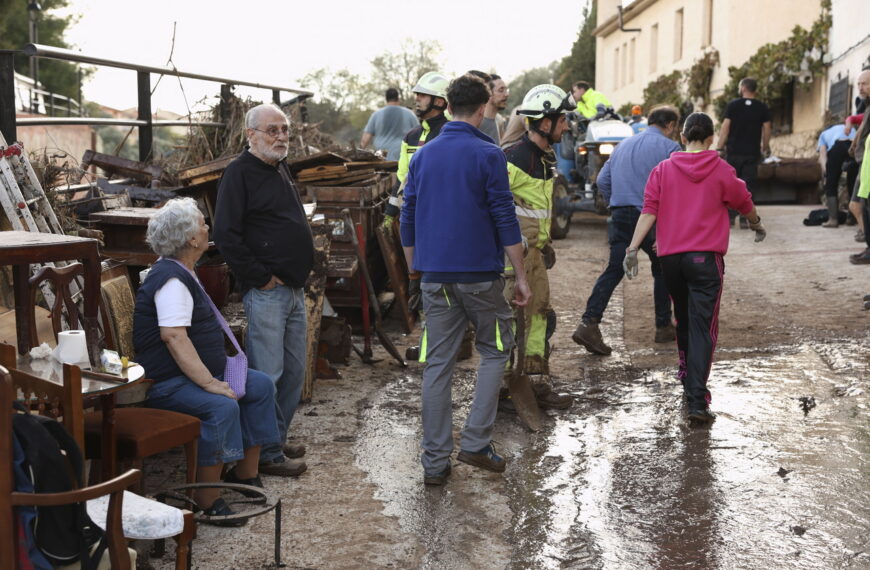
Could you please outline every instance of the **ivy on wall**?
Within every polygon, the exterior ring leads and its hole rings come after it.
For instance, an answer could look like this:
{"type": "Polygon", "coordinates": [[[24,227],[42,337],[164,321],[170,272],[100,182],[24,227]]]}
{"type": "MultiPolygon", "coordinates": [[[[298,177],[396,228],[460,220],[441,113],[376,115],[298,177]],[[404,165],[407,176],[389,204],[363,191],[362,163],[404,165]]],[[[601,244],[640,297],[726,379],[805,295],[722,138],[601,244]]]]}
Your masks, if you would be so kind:
{"type": "Polygon", "coordinates": [[[683,71],[677,70],[669,74],[660,76],[655,80],[649,83],[643,91],[643,107],[647,113],[652,106],[666,104],[676,106],[680,106],[683,99],[682,93],[683,71]]]}
{"type": "MultiPolygon", "coordinates": [[[[695,102],[699,102],[704,106],[709,103],[709,91],[714,69],[720,64],[719,51],[710,48],[686,70],[676,70],[668,74],[660,76],[646,86],[643,92],[643,104],[645,111],[656,105],[666,104],[681,108],[692,107],[695,102]]],[[[630,111],[630,103],[621,107],[630,111]]]]}
{"type": "Polygon", "coordinates": [[[780,42],[764,44],[756,53],[740,66],[728,66],[729,80],[725,86],[722,94],[714,100],[714,106],[718,115],[721,119],[729,101],[737,96],[739,81],[745,77],[755,78],[758,83],[758,98],[769,101],[784,98],[795,83],[805,89],[824,71],[824,57],[832,21],[831,10],[831,0],[822,0],[820,16],[808,30],[796,25],[790,37],[780,42]]]}

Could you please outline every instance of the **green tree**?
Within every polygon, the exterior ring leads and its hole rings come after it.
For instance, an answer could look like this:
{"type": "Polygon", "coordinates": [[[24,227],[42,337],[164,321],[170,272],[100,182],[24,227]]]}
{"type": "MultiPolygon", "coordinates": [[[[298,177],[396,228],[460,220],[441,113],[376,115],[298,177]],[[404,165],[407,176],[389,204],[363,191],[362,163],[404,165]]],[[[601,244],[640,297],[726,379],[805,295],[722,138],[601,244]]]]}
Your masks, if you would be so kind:
{"type": "Polygon", "coordinates": [[[399,92],[401,102],[408,107],[413,106],[414,100],[411,90],[420,76],[427,72],[434,71],[443,71],[440,56],[443,48],[437,41],[416,41],[406,37],[401,44],[397,52],[386,52],[371,60],[372,72],[369,84],[369,92],[364,106],[375,108],[383,104],[385,91],[390,87],[396,88],[399,92]]]}
{"type": "Polygon", "coordinates": [[[582,80],[588,81],[594,85],[595,79],[596,45],[596,39],[592,32],[596,25],[597,11],[597,0],[591,0],[583,7],[583,20],[577,38],[572,47],[571,54],[562,59],[559,65],[557,76],[557,85],[567,89],[574,82],[582,80]]]}
{"type": "MultiPolygon", "coordinates": [[[[19,50],[29,42],[29,17],[27,0],[0,0],[0,49],[19,50]]],[[[56,60],[39,59],[39,80],[45,90],[57,93],[77,99],[79,95],[79,67],[71,63],[56,60]]],[[[67,29],[76,19],[72,16],[58,16],[51,11],[69,6],[67,0],[38,0],[42,9],[38,16],[37,26],[39,43],[64,48],[72,47],[63,39],[67,29]]],[[[29,59],[23,56],[15,56],[15,68],[17,72],[29,76],[29,59]]],[[[89,74],[91,70],[82,68],[83,77],[89,74]]]]}
{"type": "Polygon", "coordinates": [[[533,87],[540,84],[549,83],[553,83],[559,68],[561,62],[555,61],[545,67],[539,67],[524,71],[510,81],[508,85],[510,92],[507,104],[507,111],[509,112],[521,103],[526,93],[533,87]]]}

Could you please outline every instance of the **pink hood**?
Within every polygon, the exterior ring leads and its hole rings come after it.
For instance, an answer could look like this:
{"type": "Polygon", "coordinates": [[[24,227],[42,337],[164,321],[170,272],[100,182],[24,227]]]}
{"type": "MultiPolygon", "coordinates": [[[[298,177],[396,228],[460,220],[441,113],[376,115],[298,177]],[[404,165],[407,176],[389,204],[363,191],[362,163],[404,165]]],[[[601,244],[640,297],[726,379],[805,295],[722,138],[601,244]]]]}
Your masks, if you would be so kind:
{"type": "Polygon", "coordinates": [[[657,216],[656,231],[657,247],[660,256],[689,252],[711,251],[725,255],[728,247],[730,224],[728,213],[729,208],[745,214],[752,210],[753,202],[744,182],[737,177],[734,169],[719,157],[717,152],[710,150],[695,153],[677,152],[654,168],[650,175],[645,190],[643,212],[657,216]]]}

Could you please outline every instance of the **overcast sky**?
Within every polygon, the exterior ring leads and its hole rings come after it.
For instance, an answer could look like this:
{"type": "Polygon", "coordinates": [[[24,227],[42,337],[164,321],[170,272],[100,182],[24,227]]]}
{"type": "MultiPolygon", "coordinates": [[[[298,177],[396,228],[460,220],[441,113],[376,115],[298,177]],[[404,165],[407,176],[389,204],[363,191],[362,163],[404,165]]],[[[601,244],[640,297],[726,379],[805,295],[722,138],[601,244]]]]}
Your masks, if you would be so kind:
{"type": "MultiPolygon", "coordinates": [[[[551,0],[545,3],[513,0],[479,2],[472,0],[362,0],[245,2],[221,0],[152,0],[146,3],[120,0],[70,0],[70,11],[81,16],[69,30],[67,39],[84,54],[150,65],[165,65],[170,52],[173,22],[178,23],[173,60],[179,70],[289,87],[300,86],[298,80],[311,70],[326,67],[336,70],[345,67],[356,73],[367,74],[370,59],[386,51],[396,51],[404,38],[441,43],[445,74],[475,69],[494,70],[508,79],[525,70],[546,65],[568,54],[579,30],[585,0],[551,0]]],[[[136,106],[136,79],[133,71],[100,68],[83,89],[85,98],[120,109],[136,106]]],[[[155,92],[152,108],[185,113],[185,105],[177,79],[166,77],[155,92]]],[[[219,93],[218,85],[198,81],[185,81],[184,87],[189,103],[219,93]]],[[[241,94],[269,100],[269,92],[239,90],[241,94]]]]}

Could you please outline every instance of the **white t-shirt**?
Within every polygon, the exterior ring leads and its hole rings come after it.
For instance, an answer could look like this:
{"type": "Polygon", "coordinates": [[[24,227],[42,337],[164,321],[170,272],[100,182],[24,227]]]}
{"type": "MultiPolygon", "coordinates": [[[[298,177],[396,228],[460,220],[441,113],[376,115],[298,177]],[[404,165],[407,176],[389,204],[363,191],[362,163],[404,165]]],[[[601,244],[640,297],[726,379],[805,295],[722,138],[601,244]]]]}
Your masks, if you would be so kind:
{"type": "Polygon", "coordinates": [[[189,290],[178,278],[170,278],[155,294],[154,298],[158,319],[158,325],[162,327],[187,327],[191,326],[194,302],[189,290]]]}

